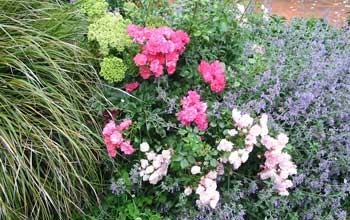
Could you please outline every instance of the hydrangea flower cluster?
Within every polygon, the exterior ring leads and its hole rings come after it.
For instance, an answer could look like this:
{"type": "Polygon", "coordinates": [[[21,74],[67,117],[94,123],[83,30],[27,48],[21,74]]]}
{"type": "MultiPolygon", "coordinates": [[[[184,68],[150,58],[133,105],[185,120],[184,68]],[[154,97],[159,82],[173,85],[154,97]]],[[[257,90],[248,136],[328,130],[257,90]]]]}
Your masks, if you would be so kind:
{"type": "Polygon", "coordinates": [[[288,153],[282,152],[283,148],[285,147],[288,142],[288,137],[284,134],[279,134],[276,139],[266,135],[262,138],[261,142],[268,150],[265,154],[266,159],[265,164],[261,167],[263,167],[263,171],[259,174],[262,179],[268,179],[268,178],[272,179],[275,184],[274,188],[279,192],[279,195],[287,196],[290,193],[286,190],[293,186],[292,181],[287,179],[289,176],[297,173],[297,168],[295,164],[291,161],[291,157],[288,153]]]}
{"type": "Polygon", "coordinates": [[[225,88],[226,84],[226,80],[224,71],[218,60],[211,64],[204,61],[201,61],[200,66],[199,64],[198,70],[202,75],[203,79],[205,82],[210,84],[210,87],[213,92],[218,93],[222,92],[225,88]]]}
{"type": "Polygon", "coordinates": [[[145,28],[130,24],[127,29],[128,34],[133,37],[134,42],[141,44],[142,53],[137,54],[134,58],[134,62],[139,68],[140,74],[143,79],[147,79],[151,76],[152,72],[156,77],[160,77],[163,73],[164,67],[165,64],[167,71],[170,75],[174,73],[176,69],[176,65],[180,55],[184,52],[186,46],[190,41],[189,37],[186,32],[180,31],[175,31],[168,27],[150,28],[145,28]]]}
{"type": "Polygon", "coordinates": [[[149,181],[150,184],[154,185],[158,183],[163,177],[167,175],[169,165],[170,165],[172,153],[172,150],[164,150],[159,154],[157,154],[153,151],[149,151],[149,147],[148,143],[142,143],[140,146],[141,151],[145,152],[147,159],[141,159],[140,162],[139,172],[141,177],[142,177],[143,181],[149,181]]]}
{"type": "Polygon", "coordinates": [[[110,157],[115,157],[117,153],[117,149],[120,148],[120,149],[124,154],[129,155],[133,154],[134,153],[134,149],[133,147],[128,140],[124,140],[122,135],[122,131],[127,130],[132,123],[133,122],[129,119],[125,119],[118,125],[116,125],[114,120],[110,120],[105,126],[103,129],[103,134],[105,143],[107,147],[107,151],[110,157]]]}
{"type": "Polygon", "coordinates": [[[202,177],[198,186],[195,193],[199,195],[199,199],[195,201],[198,207],[202,207],[209,206],[214,209],[216,206],[220,198],[220,194],[217,190],[217,184],[216,180],[217,176],[217,172],[215,171],[210,171],[208,174],[202,177]]]}
{"type": "Polygon", "coordinates": [[[195,91],[188,91],[188,96],[184,97],[181,101],[182,111],[178,112],[176,115],[183,125],[186,126],[190,125],[193,122],[197,125],[198,129],[202,131],[208,128],[208,122],[206,114],[207,108],[207,104],[203,102],[200,101],[200,95],[195,91]]]}
{"type": "Polygon", "coordinates": [[[110,49],[115,49],[121,52],[127,47],[131,46],[132,42],[126,31],[127,26],[131,23],[131,21],[123,18],[121,14],[115,13],[106,13],[105,15],[98,19],[93,23],[89,25],[88,37],[89,41],[95,41],[99,43],[101,53],[108,56],[110,49]]]}
{"type": "Polygon", "coordinates": [[[104,79],[110,83],[123,81],[122,80],[125,78],[125,73],[127,69],[127,68],[124,63],[123,60],[117,57],[105,57],[101,63],[100,62],[101,71],[100,69],[100,74],[104,79]]]}
{"type": "MultiPolygon", "coordinates": [[[[82,14],[87,14],[88,17],[90,21],[93,21],[99,18],[105,14],[108,9],[108,2],[107,2],[104,0],[85,0],[81,2],[81,6],[80,4],[82,14]]],[[[73,3],[76,1],[70,1],[73,3]]]]}

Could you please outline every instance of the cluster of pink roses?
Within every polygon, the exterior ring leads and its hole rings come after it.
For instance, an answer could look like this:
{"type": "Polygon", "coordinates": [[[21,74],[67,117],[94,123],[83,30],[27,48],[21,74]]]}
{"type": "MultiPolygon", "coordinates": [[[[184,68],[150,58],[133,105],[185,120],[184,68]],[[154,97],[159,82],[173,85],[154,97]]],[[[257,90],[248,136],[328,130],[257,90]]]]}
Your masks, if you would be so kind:
{"type": "Polygon", "coordinates": [[[218,93],[222,92],[225,88],[226,82],[225,74],[218,60],[215,61],[215,62],[211,64],[204,61],[201,61],[200,66],[199,64],[198,70],[202,75],[203,79],[205,82],[210,84],[210,87],[212,91],[218,93]]]}
{"type": "Polygon", "coordinates": [[[133,37],[134,42],[141,44],[142,53],[137,54],[134,58],[134,62],[139,68],[140,74],[143,79],[147,79],[151,76],[152,72],[156,77],[160,77],[163,74],[164,64],[167,69],[168,74],[173,74],[175,71],[177,62],[179,59],[180,54],[182,54],[190,40],[188,34],[182,31],[175,31],[168,27],[150,28],[145,28],[137,26],[132,24],[128,26],[127,31],[129,35],[133,37]]]}
{"type": "Polygon", "coordinates": [[[188,91],[188,96],[184,97],[181,101],[182,111],[181,111],[176,114],[178,118],[178,120],[180,120],[184,126],[188,126],[189,125],[193,122],[197,125],[198,129],[202,131],[208,128],[208,122],[206,114],[207,108],[207,104],[203,102],[200,101],[200,95],[195,91],[188,91]]]}
{"type": "Polygon", "coordinates": [[[110,120],[105,126],[103,129],[103,134],[105,143],[107,147],[107,151],[110,157],[115,157],[117,153],[117,149],[120,148],[120,149],[124,154],[129,155],[133,154],[134,150],[133,146],[130,143],[130,141],[126,141],[124,140],[122,135],[122,131],[127,130],[132,123],[133,122],[129,119],[125,119],[118,125],[115,124],[114,120],[110,120]]]}
{"type": "Polygon", "coordinates": [[[291,157],[288,153],[282,152],[283,148],[285,147],[288,142],[288,137],[284,134],[279,134],[276,139],[266,135],[262,138],[261,143],[269,150],[265,154],[266,160],[263,166],[263,171],[259,174],[262,179],[268,179],[268,178],[272,179],[275,184],[274,188],[278,191],[280,195],[289,195],[289,192],[286,190],[293,185],[291,180],[287,179],[289,176],[297,173],[297,168],[295,164],[291,161],[291,157]]]}

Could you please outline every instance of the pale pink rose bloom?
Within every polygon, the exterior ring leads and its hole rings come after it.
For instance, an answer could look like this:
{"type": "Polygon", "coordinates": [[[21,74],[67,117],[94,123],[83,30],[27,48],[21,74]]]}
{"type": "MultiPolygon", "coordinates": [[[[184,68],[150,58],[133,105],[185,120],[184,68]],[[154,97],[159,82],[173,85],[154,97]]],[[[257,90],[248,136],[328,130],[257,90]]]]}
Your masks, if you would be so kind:
{"type": "Polygon", "coordinates": [[[194,175],[199,174],[201,172],[201,168],[198,166],[193,166],[191,169],[191,173],[194,175]]]}
{"type": "Polygon", "coordinates": [[[157,184],[160,179],[161,178],[157,172],[154,172],[149,178],[150,185],[151,184],[153,185],[157,184]]]}
{"type": "Polygon", "coordinates": [[[289,139],[288,136],[282,133],[277,136],[277,141],[278,139],[279,144],[284,146],[288,143],[289,139]]]}
{"type": "Polygon", "coordinates": [[[209,204],[211,208],[215,209],[220,198],[220,195],[218,191],[213,191],[215,192],[211,192],[211,199],[209,204]]]}
{"type": "Polygon", "coordinates": [[[215,171],[210,171],[206,176],[206,178],[212,179],[213,180],[217,178],[218,173],[215,171]]]}
{"type": "Polygon", "coordinates": [[[229,135],[233,137],[234,136],[239,133],[237,131],[236,129],[230,129],[228,132],[229,135]]]}

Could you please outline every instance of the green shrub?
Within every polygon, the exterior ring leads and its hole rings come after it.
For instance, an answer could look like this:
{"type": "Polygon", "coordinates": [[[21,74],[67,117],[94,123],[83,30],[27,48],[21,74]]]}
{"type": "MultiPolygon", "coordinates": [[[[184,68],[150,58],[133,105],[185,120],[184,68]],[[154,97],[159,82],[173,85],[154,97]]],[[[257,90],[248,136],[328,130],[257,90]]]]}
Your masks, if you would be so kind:
{"type": "Polygon", "coordinates": [[[89,56],[87,52],[77,46],[74,42],[80,41],[86,33],[86,26],[77,15],[77,11],[66,8],[55,1],[23,0],[4,0],[0,5],[0,147],[0,203],[1,213],[5,219],[71,219],[71,213],[76,210],[80,211],[82,207],[92,201],[95,195],[93,186],[100,181],[100,175],[98,169],[98,150],[101,145],[99,135],[95,134],[99,128],[93,117],[94,113],[86,104],[91,94],[100,94],[95,84],[98,80],[98,76],[94,70],[89,64],[89,56]]]}

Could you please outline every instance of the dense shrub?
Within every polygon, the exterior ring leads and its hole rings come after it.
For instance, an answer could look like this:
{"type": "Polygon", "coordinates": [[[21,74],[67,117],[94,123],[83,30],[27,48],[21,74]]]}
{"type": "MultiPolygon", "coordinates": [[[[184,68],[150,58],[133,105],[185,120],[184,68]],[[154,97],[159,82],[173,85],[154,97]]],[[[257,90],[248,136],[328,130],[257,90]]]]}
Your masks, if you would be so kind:
{"type": "Polygon", "coordinates": [[[87,30],[84,20],[78,16],[76,10],[67,8],[54,1],[18,0],[4,0],[0,5],[0,145],[0,187],[0,219],[71,219],[73,210],[79,210],[96,199],[94,185],[100,182],[98,151],[101,145],[101,137],[97,135],[98,125],[95,120],[94,109],[89,108],[87,104],[92,94],[96,95],[101,93],[97,88],[98,76],[90,64],[90,54],[75,44],[82,40],[87,30]]]}
{"type": "MultiPolygon", "coordinates": [[[[112,119],[119,122],[129,117],[133,122],[128,130],[123,132],[122,137],[114,133],[104,135],[109,154],[111,146],[125,153],[121,146],[121,139],[130,141],[135,152],[132,156],[118,155],[113,150],[114,163],[106,165],[108,188],[103,206],[84,217],[94,219],[262,219],[346,219],[349,205],[349,173],[346,169],[349,165],[349,52],[349,31],[337,29],[320,20],[295,20],[288,24],[281,18],[254,13],[247,16],[237,2],[225,1],[179,1],[170,7],[164,6],[163,1],[158,4],[153,1],[137,1],[125,3],[118,1],[110,1],[120,14],[134,23],[133,29],[141,29],[142,35],[130,34],[140,48],[132,47],[133,51],[123,58],[125,63],[132,58],[140,69],[140,78],[133,74],[126,77],[124,82],[115,85],[131,93],[117,93],[118,88],[104,85],[103,90],[108,100],[93,97],[93,105],[104,113],[105,123],[112,119]],[[265,152],[263,135],[256,140],[263,145],[257,144],[253,151],[241,148],[245,134],[250,134],[250,126],[246,133],[242,130],[237,139],[231,137],[231,128],[239,123],[232,120],[231,111],[235,107],[256,116],[267,113],[270,120],[269,127],[273,137],[278,132],[288,133],[291,142],[284,147],[284,160],[289,161],[288,153],[292,155],[298,167],[298,174],[293,177],[293,184],[287,180],[280,186],[273,177],[271,181],[260,181],[262,164],[267,171],[268,163],[262,155],[268,157],[272,155],[265,152]],[[175,71],[167,69],[169,75],[163,74],[167,66],[168,47],[163,48],[166,36],[171,36],[172,30],[160,27],[165,25],[189,33],[190,41],[181,55],[175,59],[175,71]],[[225,175],[213,178],[209,171],[220,166],[218,155],[225,157],[223,151],[230,156],[233,167],[225,168],[225,175]],[[215,178],[215,190],[209,193],[210,200],[200,199],[204,190],[189,195],[191,189],[206,188],[205,181],[212,183],[215,178]],[[165,51],[157,51],[150,45],[145,46],[149,41],[155,41],[165,51]],[[279,193],[286,195],[286,191],[292,185],[288,198],[277,195],[275,189],[279,189],[279,193]],[[153,30],[160,36],[148,37],[153,30]],[[150,168],[149,163],[158,164],[150,168]],[[162,155],[166,158],[154,159],[162,155]],[[156,167],[164,167],[160,172],[156,167]]],[[[288,161],[286,166],[290,168],[288,174],[295,174],[294,165],[288,161]]],[[[248,122],[252,119],[244,116],[248,122]]]]}

